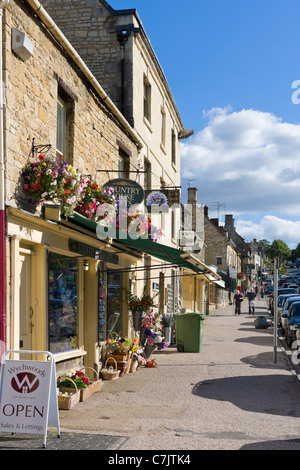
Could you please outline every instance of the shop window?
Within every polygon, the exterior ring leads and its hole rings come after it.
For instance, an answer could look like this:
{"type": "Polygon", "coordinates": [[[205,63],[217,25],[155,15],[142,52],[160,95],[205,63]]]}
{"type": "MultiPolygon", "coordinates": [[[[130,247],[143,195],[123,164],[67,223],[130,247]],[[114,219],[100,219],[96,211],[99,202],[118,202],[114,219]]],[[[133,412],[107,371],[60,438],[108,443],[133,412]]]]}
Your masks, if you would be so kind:
{"type": "Polygon", "coordinates": [[[48,302],[48,319],[49,341],[49,352],[56,353],[67,351],[78,348],[78,308],[77,304],[78,294],[78,282],[77,259],[73,258],[69,258],[55,253],[49,253],[48,258],[48,287],[49,291],[48,302]]]}

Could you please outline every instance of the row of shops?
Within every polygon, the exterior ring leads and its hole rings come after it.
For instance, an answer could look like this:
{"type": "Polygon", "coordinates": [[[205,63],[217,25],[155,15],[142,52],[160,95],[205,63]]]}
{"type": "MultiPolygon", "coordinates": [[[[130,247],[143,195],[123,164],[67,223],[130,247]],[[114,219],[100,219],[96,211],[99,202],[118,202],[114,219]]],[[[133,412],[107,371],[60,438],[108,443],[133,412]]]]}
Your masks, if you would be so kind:
{"type": "Polygon", "coordinates": [[[132,316],[124,296],[124,290],[133,292],[149,283],[153,297],[157,299],[157,305],[163,306],[163,311],[172,315],[184,310],[204,312],[210,286],[219,281],[217,276],[205,265],[183,251],[146,239],[129,239],[100,241],[97,236],[97,224],[76,213],[68,219],[50,220],[14,207],[7,207],[7,257],[11,271],[7,279],[11,279],[11,308],[15,312],[6,328],[11,349],[40,351],[48,350],[55,355],[58,369],[73,368],[81,364],[99,370],[102,363],[102,347],[106,340],[114,334],[131,337],[135,334],[132,316]]]}

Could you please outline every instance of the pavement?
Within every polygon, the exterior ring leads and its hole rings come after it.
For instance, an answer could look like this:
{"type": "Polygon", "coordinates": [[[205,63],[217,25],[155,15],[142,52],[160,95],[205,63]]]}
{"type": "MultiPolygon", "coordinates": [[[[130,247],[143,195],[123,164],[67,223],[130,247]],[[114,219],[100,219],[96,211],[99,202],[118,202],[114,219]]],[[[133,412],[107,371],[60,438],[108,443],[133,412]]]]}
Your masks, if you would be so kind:
{"type": "MultiPolygon", "coordinates": [[[[113,381],[103,381],[101,390],[69,410],[59,410],[61,437],[57,438],[56,430],[49,429],[46,450],[100,450],[131,455],[133,451],[154,451],[160,455],[167,450],[183,454],[188,451],[211,450],[300,450],[300,386],[298,365],[292,363],[292,351],[284,349],[284,343],[279,339],[274,353],[274,328],[256,329],[254,325],[255,317],[263,315],[271,322],[264,299],[256,303],[255,316],[249,316],[245,301],[240,316],[234,315],[233,306],[220,309],[205,318],[202,351],[198,353],[178,352],[175,344],[162,351],[156,351],[152,357],[157,361],[157,367],[152,369],[144,368],[113,381]]],[[[42,448],[43,436],[18,434],[14,435],[0,434],[0,450],[37,450],[42,448]]]]}

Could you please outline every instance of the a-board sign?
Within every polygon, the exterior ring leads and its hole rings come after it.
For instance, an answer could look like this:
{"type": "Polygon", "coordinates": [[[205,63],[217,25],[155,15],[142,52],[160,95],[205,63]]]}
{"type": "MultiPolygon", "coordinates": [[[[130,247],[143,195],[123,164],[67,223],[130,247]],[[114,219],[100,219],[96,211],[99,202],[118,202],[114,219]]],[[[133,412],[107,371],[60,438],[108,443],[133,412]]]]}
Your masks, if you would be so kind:
{"type": "Polygon", "coordinates": [[[33,351],[8,351],[2,355],[1,368],[0,393],[0,432],[38,434],[44,434],[44,447],[46,447],[47,427],[52,426],[57,427],[59,437],[59,425],[58,404],[56,387],[55,366],[53,355],[49,352],[33,351]],[[19,353],[19,357],[24,353],[46,355],[48,360],[38,360],[6,359],[10,353],[19,353]]]}

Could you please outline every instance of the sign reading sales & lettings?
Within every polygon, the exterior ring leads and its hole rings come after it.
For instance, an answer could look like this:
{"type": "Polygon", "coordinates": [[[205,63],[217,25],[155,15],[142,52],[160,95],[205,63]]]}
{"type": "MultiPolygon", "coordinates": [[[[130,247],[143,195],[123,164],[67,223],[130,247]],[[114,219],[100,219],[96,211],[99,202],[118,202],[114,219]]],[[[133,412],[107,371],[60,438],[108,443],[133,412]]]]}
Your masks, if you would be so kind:
{"type": "Polygon", "coordinates": [[[38,434],[44,434],[44,448],[46,444],[47,425],[59,427],[59,423],[57,398],[55,372],[53,367],[54,359],[50,361],[18,360],[5,359],[6,353],[2,357],[0,389],[0,432],[38,434]]]}

